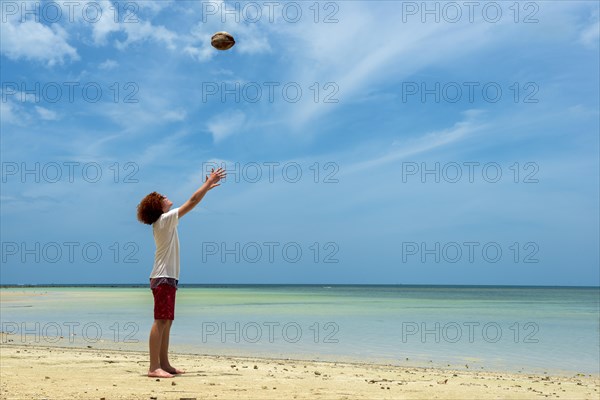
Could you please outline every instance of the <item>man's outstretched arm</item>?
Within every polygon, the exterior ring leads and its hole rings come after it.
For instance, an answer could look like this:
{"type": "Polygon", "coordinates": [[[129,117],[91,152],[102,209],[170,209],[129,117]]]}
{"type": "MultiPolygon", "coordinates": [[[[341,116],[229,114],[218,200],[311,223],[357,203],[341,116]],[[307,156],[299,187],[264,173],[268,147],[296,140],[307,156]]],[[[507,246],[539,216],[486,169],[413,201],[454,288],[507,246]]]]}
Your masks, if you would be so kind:
{"type": "Polygon", "coordinates": [[[203,198],[208,191],[220,185],[218,182],[226,177],[226,172],[222,168],[218,168],[216,172],[213,167],[210,176],[207,175],[204,183],[179,209],[178,214],[178,218],[182,217],[194,208],[203,198]]]}

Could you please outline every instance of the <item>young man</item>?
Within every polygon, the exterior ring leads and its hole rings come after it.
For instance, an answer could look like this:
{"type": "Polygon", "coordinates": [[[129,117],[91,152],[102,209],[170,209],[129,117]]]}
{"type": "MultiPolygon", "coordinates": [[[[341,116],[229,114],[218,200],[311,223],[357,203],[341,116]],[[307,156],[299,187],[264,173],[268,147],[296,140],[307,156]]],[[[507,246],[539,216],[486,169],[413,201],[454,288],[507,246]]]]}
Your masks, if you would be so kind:
{"type": "Polygon", "coordinates": [[[170,210],[173,204],[167,197],[155,192],[148,194],[140,203],[137,208],[137,216],[139,221],[152,226],[156,247],[154,264],[150,279],[150,285],[154,298],[154,322],[150,332],[149,342],[150,364],[148,377],[170,378],[177,374],[185,373],[170,364],[168,357],[169,335],[171,326],[174,319],[175,295],[179,278],[180,263],[179,258],[179,242],[177,228],[179,219],[193,209],[203,198],[208,191],[220,185],[218,182],[226,177],[225,171],[221,167],[215,172],[213,167],[210,176],[206,176],[204,184],[180,207],[170,210]]]}

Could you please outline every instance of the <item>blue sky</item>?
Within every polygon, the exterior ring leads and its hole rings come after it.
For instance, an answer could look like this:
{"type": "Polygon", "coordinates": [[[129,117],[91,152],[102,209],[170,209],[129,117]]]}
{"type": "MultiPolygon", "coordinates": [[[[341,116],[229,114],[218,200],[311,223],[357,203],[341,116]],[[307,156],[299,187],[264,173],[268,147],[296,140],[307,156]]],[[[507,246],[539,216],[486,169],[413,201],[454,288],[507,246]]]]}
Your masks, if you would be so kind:
{"type": "Polygon", "coordinates": [[[181,283],[287,283],[599,285],[599,5],[594,1],[480,2],[470,9],[462,3],[428,3],[428,14],[420,2],[366,1],[330,2],[235,2],[166,1],[117,3],[104,1],[65,3],[2,1],[1,41],[2,283],[145,283],[152,267],[154,248],[151,228],[136,221],[135,208],[142,197],[153,190],[166,194],[179,206],[201,185],[209,165],[225,163],[231,178],[207,195],[199,206],[180,221],[181,283]],[[238,44],[224,53],[210,47],[211,34],[224,30],[233,34],[238,44]]]}

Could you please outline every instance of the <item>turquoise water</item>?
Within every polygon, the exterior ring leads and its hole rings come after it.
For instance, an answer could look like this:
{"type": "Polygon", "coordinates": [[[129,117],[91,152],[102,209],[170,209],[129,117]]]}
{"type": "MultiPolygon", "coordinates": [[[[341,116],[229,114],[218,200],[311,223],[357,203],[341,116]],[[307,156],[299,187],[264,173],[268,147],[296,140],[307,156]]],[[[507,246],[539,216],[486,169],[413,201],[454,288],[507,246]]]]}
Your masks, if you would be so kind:
{"type": "MultiPolygon", "coordinates": [[[[171,333],[171,351],[199,354],[218,354],[346,361],[365,361],[408,366],[426,366],[531,372],[599,374],[600,354],[600,288],[388,286],[269,286],[222,286],[180,287],[177,293],[176,318],[171,333]]],[[[106,347],[146,351],[148,334],[152,321],[153,296],[147,287],[19,287],[0,289],[2,297],[0,319],[3,331],[16,333],[15,340],[41,343],[45,345],[106,347]]]]}

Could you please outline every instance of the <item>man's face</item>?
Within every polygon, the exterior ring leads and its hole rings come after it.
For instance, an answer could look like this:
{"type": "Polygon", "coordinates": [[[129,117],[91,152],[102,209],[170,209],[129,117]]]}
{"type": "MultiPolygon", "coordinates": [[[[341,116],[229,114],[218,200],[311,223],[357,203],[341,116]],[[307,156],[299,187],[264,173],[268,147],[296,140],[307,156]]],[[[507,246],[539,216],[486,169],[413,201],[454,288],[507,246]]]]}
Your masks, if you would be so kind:
{"type": "Polygon", "coordinates": [[[163,198],[161,202],[162,204],[162,211],[166,213],[170,209],[173,204],[166,196],[163,196],[163,198]]]}

